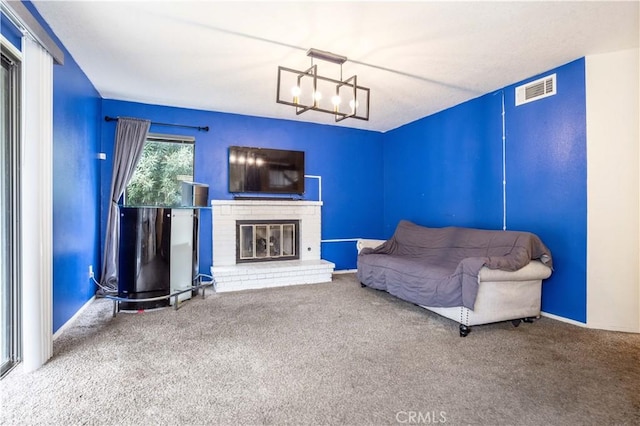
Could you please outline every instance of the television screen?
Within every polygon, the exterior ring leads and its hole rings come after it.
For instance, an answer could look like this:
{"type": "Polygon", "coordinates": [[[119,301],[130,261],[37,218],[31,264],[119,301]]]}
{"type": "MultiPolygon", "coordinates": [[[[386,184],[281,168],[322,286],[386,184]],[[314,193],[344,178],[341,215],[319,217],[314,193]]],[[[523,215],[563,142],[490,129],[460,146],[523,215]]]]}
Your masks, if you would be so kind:
{"type": "Polygon", "coordinates": [[[229,148],[229,193],[261,193],[284,194],[304,194],[304,151],[299,151],[233,146],[229,148]]]}

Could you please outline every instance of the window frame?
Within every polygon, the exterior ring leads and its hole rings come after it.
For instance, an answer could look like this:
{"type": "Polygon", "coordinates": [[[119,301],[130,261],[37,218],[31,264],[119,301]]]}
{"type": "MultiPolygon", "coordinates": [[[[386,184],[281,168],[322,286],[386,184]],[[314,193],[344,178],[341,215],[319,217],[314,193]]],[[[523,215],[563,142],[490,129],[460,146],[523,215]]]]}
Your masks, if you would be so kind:
{"type": "MultiPolygon", "coordinates": [[[[2,168],[9,178],[7,187],[0,190],[9,192],[3,195],[9,205],[3,214],[2,222],[0,226],[5,227],[6,241],[1,241],[0,244],[6,245],[1,262],[3,262],[5,271],[0,279],[9,281],[2,284],[2,297],[7,299],[0,302],[7,305],[6,320],[9,320],[8,336],[2,336],[8,348],[0,348],[3,352],[7,349],[7,359],[0,360],[0,378],[4,377],[16,366],[22,361],[22,323],[21,319],[22,297],[22,256],[20,219],[21,215],[21,176],[20,169],[22,104],[21,100],[22,86],[22,56],[20,52],[0,37],[2,67],[8,69],[9,89],[6,94],[8,103],[6,129],[7,145],[2,168]]],[[[0,332],[5,333],[4,327],[0,332]]]]}

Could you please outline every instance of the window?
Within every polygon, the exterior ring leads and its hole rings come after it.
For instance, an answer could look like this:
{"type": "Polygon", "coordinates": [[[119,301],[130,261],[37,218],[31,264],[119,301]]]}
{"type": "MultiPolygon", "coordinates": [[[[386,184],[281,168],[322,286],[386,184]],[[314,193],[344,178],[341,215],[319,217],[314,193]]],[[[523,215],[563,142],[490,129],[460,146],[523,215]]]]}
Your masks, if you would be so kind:
{"type": "Polygon", "coordinates": [[[20,215],[20,177],[19,170],[20,136],[19,132],[20,124],[19,107],[20,91],[20,60],[6,50],[2,44],[0,76],[1,85],[0,96],[0,161],[0,309],[0,377],[4,376],[21,358],[20,336],[20,231],[18,219],[20,215]]]}
{"type": "Polygon", "coordinates": [[[141,158],[124,194],[124,205],[133,206],[179,206],[181,201],[181,181],[193,181],[194,167],[194,157],[195,139],[191,137],[153,134],[149,133],[141,158]]]}

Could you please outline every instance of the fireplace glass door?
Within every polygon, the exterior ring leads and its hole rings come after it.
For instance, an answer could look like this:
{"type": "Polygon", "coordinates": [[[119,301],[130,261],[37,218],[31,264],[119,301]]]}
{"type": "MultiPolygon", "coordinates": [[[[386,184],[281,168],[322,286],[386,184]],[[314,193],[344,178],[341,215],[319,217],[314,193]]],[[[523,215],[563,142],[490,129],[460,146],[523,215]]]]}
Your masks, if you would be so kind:
{"type": "Polygon", "coordinates": [[[297,248],[297,235],[298,221],[282,221],[254,222],[248,223],[244,221],[239,221],[237,225],[237,262],[298,259],[297,248]]]}

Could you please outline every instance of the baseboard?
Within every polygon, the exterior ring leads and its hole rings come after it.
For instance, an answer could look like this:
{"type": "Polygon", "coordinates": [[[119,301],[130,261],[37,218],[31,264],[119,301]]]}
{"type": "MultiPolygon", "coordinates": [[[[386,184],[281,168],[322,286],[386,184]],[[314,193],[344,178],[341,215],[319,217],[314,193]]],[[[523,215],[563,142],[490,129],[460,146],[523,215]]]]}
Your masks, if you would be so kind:
{"type": "Polygon", "coordinates": [[[349,269],[345,270],[335,270],[334,269],[333,274],[345,274],[356,273],[357,271],[357,269],[349,269]]]}
{"type": "Polygon", "coordinates": [[[53,341],[60,336],[64,330],[71,326],[74,321],[84,312],[95,299],[95,294],[67,321],[53,334],[53,341]]]}
{"type": "Polygon", "coordinates": [[[548,317],[548,318],[567,323],[581,327],[586,328],[588,326],[584,323],[570,319],[552,314],[544,312],[541,312],[541,316],[548,317]]]}
{"type": "Polygon", "coordinates": [[[601,330],[612,331],[617,332],[630,333],[639,334],[640,332],[639,328],[621,327],[616,325],[592,323],[587,324],[587,328],[601,330]]]}
{"type": "Polygon", "coordinates": [[[628,328],[604,324],[590,323],[584,323],[562,317],[548,313],[542,312],[541,316],[547,317],[556,320],[574,325],[585,328],[597,330],[612,331],[616,332],[633,333],[638,334],[640,331],[637,329],[628,328]]]}

